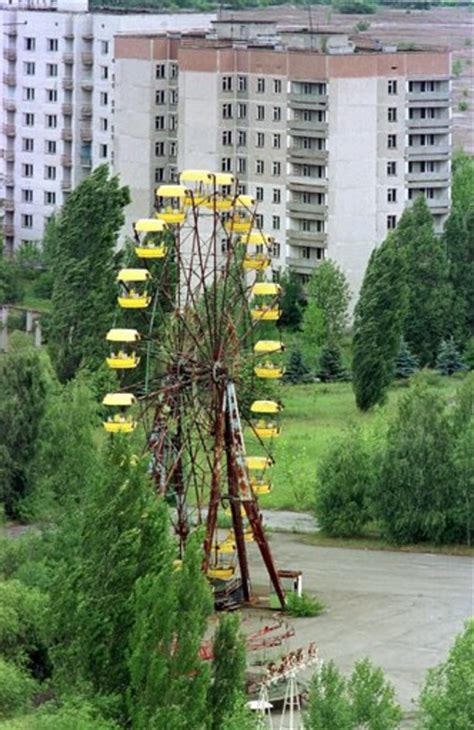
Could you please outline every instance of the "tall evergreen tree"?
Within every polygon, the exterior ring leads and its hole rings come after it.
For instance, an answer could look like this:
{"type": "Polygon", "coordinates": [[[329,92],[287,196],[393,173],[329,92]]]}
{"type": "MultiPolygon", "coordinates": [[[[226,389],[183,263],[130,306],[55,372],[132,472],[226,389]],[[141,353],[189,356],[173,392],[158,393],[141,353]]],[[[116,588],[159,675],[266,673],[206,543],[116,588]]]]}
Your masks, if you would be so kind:
{"type": "Polygon", "coordinates": [[[101,362],[105,353],[105,344],[99,335],[105,333],[112,323],[116,294],[114,252],[118,234],[124,220],[123,209],[129,202],[128,188],[120,187],[118,177],[109,177],[108,167],[104,165],[95,169],[71,194],[63,208],[56,224],[55,237],[55,255],[52,267],[54,282],[52,298],[52,309],[47,332],[50,351],[60,379],[66,380],[72,377],[81,364],[96,365],[101,362]]]}
{"type": "Polygon", "coordinates": [[[394,236],[389,236],[380,247],[374,250],[370,258],[355,311],[353,346],[353,385],[358,407],[362,410],[367,410],[376,404],[383,402],[388,386],[392,380],[395,359],[398,352],[406,302],[406,287],[404,281],[404,265],[400,249],[394,236]]]}
{"type": "Polygon", "coordinates": [[[284,374],[283,379],[286,382],[296,384],[308,382],[310,378],[310,373],[309,369],[304,362],[302,354],[298,348],[292,350],[289,361],[284,374]]]}
{"type": "Polygon", "coordinates": [[[413,355],[404,338],[402,337],[400,344],[400,348],[395,363],[395,378],[408,379],[415,373],[418,367],[418,359],[413,355]]]}
{"type": "Polygon", "coordinates": [[[342,364],[341,351],[337,345],[327,345],[321,349],[320,353],[317,372],[317,376],[321,381],[326,382],[341,380],[345,377],[345,372],[342,364]]]}
{"type": "Polygon", "coordinates": [[[311,304],[315,304],[321,315],[320,333],[318,345],[328,344],[333,345],[339,343],[348,324],[348,308],[350,300],[350,294],[349,285],[343,272],[333,260],[327,259],[315,268],[308,285],[308,306],[303,316],[303,327],[305,331],[310,330],[310,324],[307,320],[306,314],[311,304]]]}
{"type": "Polygon", "coordinates": [[[226,716],[232,716],[239,706],[244,698],[244,688],[246,663],[244,642],[239,634],[240,624],[238,615],[222,615],[214,638],[212,676],[212,682],[209,692],[208,706],[211,719],[209,726],[210,730],[219,730],[224,726],[223,721],[226,716]]]}
{"type": "Polygon", "coordinates": [[[436,369],[443,375],[450,376],[457,372],[461,371],[465,369],[461,359],[460,354],[453,339],[452,338],[442,341],[436,362],[436,369]]]}
{"type": "Polygon", "coordinates": [[[282,295],[280,301],[281,315],[280,324],[291,329],[298,329],[302,319],[303,311],[305,304],[305,299],[303,289],[297,275],[291,271],[281,277],[280,285],[282,286],[282,295]]]}
{"type": "Polygon", "coordinates": [[[449,278],[453,292],[453,300],[450,312],[450,331],[458,344],[463,345],[469,338],[474,336],[474,250],[474,161],[472,157],[462,151],[458,151],[453,157],[453,169],[451,207],[451,211],[445,224],[444,237],[449,265],[449,278]]]}
{"type": "Polygon", "coordinates": [[[448,280],[448,267],[445,246],[434,233],[432,218],[424,196],[419,195],[416,199],[412,207],[404,212],[395,232],[396,239],[404,255],[405,262],[404,273],[408,288],[408,299],[403,328],[404,337],[412,351],[419,359],[422,366],[434,364],[437,352],[448,327],[448,314],[451,303],[452,290],[448,280]]]}

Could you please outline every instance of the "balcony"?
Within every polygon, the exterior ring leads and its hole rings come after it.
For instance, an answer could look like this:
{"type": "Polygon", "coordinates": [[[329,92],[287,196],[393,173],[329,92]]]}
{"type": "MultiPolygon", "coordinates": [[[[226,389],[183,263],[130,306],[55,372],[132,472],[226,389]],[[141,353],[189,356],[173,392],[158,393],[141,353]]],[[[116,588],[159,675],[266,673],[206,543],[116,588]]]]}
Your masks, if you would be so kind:
{"type": "Polygon", "coordinates": [[[67,168],[71,168],[72,166],[72,157],[69,155],[62,155],[61,160],[62,165],[67,168]]]}
{"type": "Polygon", "coordinates": [[[415,91],[407,93],[407,97],[408,103],[413,102],[424,102],[428,103],[432,101],[444,101],[448,104],[450,100],[450,92],[448,88],[444,90],[440,90],[436,91],[428,92],[415,91]]]}
{"type": "Polygon", "coordinates": [[[327,205],[289,201],[288,206],[288,215],[291,217],[305,217],[312,216],[320,218],[327,216],[327,205]]]}
{"type": "Polygon", "coordinates": [[[61,132],[61,136],[62,140],[67,141],[72,141],[73,137],[72,129],[68,128],[64,128],[61,132]]]}
{"type": "Polygon", "coordinates": [[[11,73],[8,73],[3,75],[3,81],[4,85],[11,87],[17,86],[16,85],[16,75],[11,73]]]}
{"type": "Polygon", "coordinates": [[[297,273],[307,274],[311,274],[318,264],[322,262],[322,258],[321,260],[314,258],[310,259],[306,259],[297,257],[289,257],[286,259],[288,267],[297,273]]]}
{"type": "Polygon", "coordinates": [[[422,129],[426,133],[439,133],[440,128],[447,133],[449,129],[450,125],[450,119],[447,117],[441,117],[443,118],[427,119],[408,119],[408,127],[412,128],[418,128],[422,129]]]}
{"type": "Polygon", "coordinates": [[[82,35],[82,39],[89,42],[93,40],[94,36],[93,37],[93,33],[90,29],[90,31],[85,31],[82,35]]]}
{"type": "Polygon", "coordinates": [[[288,129],[289,133],[301,131],[304,132],[320,132],[327,133],[328,127],[328,122],[309,121],[298,119],[292,119],[288,121],[288,129]]]}
{"type": "Polygon", "coordinates": [[[72,65],[74,62],[74,54],[70,52],[65,52],[67,53],[63,53],[62,59],[64,64],[67,65],[72,65]]]}
{"type": "Polygon", "coordinates": [[[62,86],[64,90],[72,90],[74,85],[73,79],[69,77],[63,78],[62,85],[62,86]]]}
{"type": "Polygon", "coordinates": [[[14,201],[12,200],[4,200],[4,202],[3,207],[6,212],[14,212],[15,207],[14,205],[14,201]]]}
{"type": "Polygon", "coordinates": [[[447,143],[442,145],[412,145],[407,148],[407,155],[409,158],[418,157],[422,157],[433,160],[449,158],[450,151],[450,147],[447,143]]]}
{"type": "Polygon", "coordinates": [[[10,224],[4,224],[3,228],[3,232],[5,237],[13,237],[15,232],[14,226],[10,224]]]}
{"type": "Polygon", "coordinates": [[[61,185],[61,187],[64,192],[68,192],[71,191],[72,187],[71,181],[69,180],[62,180],[61,185]]]}
{"type": "Polygon", "coordinates": [[[82,141],[87,142],[91,142],[92,140],[92,131],[90,127],[81,127],[80,132],[80,136],[82,141]]]}
{"type": "Polygon", "coordinates": [[[85,104],[81,105],[81,119],[83,119],[88,118],[92,116],[92,105],[90,104],[85,104]]]}
{"type": "Polygon", "coordinates": [[[304,161],[305,162],[313,160],[317,162],[326,162],[328,158],[328,150],[308,149],[292,145],[288,149],[288,159],[292,162],[304,161]]]}
{"type": "Polygon", "coordinates": [[[68,116],[72,116],[73,112],[73,107],[71,103],[64,103],[62,106],[62,111],[63,115],[68,116]]]}
{"type": "Polygon", "coordinates": [[[3,102],[3,107],[6,111],[11,112],[15,112],[17,107],[16,104],[15,100],[11,99],[4,99],[3,102]]]}
{"type": "Polygon", "coordinates": [[[5,153],[5,160],[8,162],[14,162],[15,160],[15,151],[13,150],[7,150],[5,153]]]}
{"type": "Polygon", "coordinates": [[[81,58],[82,64],[86,66],[90,66],[93,65],[93,54],[90,52],[82,52],[81,54],[81,58]]]}
{"type": "Polygon", "coordinates": [[[7,26],[7,30],[4,32],[10,37],[16,37],[18,33],[16,26],[12,25],[11,26],[7,26]]]}
{"type": "Polygon", "coordinates": [[[3,127],[3,133],[8,137],[15,137],[16,135],[16,129],[15,125],[11,124],[4,124],[3,127]]]}
{"type": "Polygon", "coordinates": [[[16,49],[9,48],[5,48],[3,52],[3,55],[6,60],[10,62],[15,62],[17,58],[17,54],[16,49]]]}
{"type": "Polygon", "coordinates": [[[327,95],[313,94],[306,94],[290,93],[288,96],[288,103],[293,108],[326,108],[328,99],[327,95]]]}
{"type": "Polygon", "coordinates": [[[442,170],[434,172],[420,172],[422,171],[407,173],[406,177],[407,183],[430,183],[430,187],[437,186],[442,187],[449,184],[449,170],[442,170]]]}
{"type": "Polygon", "coordinates": [[[5,180],[5,186],[8,188],[14,187],[15,183],[15,180],[13,175],[6,175],[5,180]]]}
{"type": "Polygon", "coordinates": [[[287,177],[287,184],[291,188],[295,188],[299,190],[307,190],[311,192],[325,192],[327,187],[327,178],[306,177],[302,176],[291,175],[287,177]]]}
{"type": "Polygon", "coordinates": [[[93,87],[93,82],[92,77],[86,77],[88,78],[83,78],[80,83],[82,90],[87,91],[92,91],[93,87]]]}
{"type": "Polygon", "coordinates": [[[80,161],[82,167],[87,168],[91,168],[92,166],[92,161],[90,157],[85,156],[81,156],[80,161]]]}
{"type": "Polygon", "coordinates": [[[287,232],[287,243],[293,246],[302,246],[316,248],[326,247],[327,243],[327,234],[322,232],[310,231],[312,232],[289,230],[287,232]]]}

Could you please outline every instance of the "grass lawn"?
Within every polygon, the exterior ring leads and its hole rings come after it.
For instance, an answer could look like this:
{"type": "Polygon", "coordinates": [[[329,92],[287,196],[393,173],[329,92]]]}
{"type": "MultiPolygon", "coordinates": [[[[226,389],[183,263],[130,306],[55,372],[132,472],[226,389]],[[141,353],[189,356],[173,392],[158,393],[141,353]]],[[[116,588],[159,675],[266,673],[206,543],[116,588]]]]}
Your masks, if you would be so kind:
{"type": "MultiPolygon", "coordinates": [[[[311,510],[315,485],[317,465],[328,448],[352,423],[367,428],[383,421],[395,411],[397,402],[407,391],[407,387],[397,386],[391,388],[386,406],[374,409],[366,415],[356,409],[351,383],[321,384],[298,385],[279,385],[278,394],[285,406],[282,416],[282,434],[274,443],[273,453],[275,461],[272,471],[273,490],[270,495],[259,497],[262,508],[287,509],[300,511],[311,510]]],[[[460,384],[460,380],[438,377],[434,387],[448,399],[453,397],[460,384]]],[[[247,451],[249,455],[260,453],[259,446],[246,432],[247,451]]]]}

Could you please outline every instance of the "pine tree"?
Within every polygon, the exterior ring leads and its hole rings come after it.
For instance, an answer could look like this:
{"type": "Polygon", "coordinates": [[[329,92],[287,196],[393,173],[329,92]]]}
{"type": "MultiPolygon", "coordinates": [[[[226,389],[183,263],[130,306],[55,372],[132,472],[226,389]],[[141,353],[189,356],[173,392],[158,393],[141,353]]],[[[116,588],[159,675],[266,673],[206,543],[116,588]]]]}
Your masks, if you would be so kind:
{"type": "MultiPolygon", "coordinates": [[[[317,344],[334,344],[339,343],[348,325],[348,310],[350,299],[349,285],[343,272],[333,260],[327,259],[315,268],[308,285],[308,307],[312,302],[316,305],[322,316],[322,326],[321,341],[317,344]]],[[[302,321],[305,322],[305,314],[302,321]]]]}
{"type": "Polygon", "coordinates": [[[418,367],[418,359],[413,355],[404,338],[402,337],[401,339],[399,352],[395,362],[395,377],[401,379],[408,379],[415,373],[418,367]]]}
{"type": "Polygon", "coordinates": [[[210,687],[208,700],[209,714],[212,718],[210,725],[210,730],[219,730],[224,726],[223,721],[226,716],[232,716],[244,698],[245,666],[246,668],[245,647],[239,632],[240,624],[238,615],[222,615],[214,638],[213,651],[214,656],[212,670],[212,682],[210,687]]]}
{"type": "Polygon", "coordinates": [[[107,166],[103,165],[94,170],[71,194],[64,206],[56,223],[54,248],[56,253],[52,267],[54,282],[52,298],[52,310],[47,329],[48,342],[54,365],[61,380],[70,379],[82,364],[95,367],[102,361],[106,351],[105,341],[101,338],[112,324],[116,304],[115,263],[114,259],[117,237],[124,220],[123,209],[129,202],[128,188],[120,187],[117,177],[109,177],[107,166]]]}
{"type": "Polygon", "coordinates": [[[317,375],[320,380],[324,382],[330,382],[344,379],[345,375],[345,371],[342,364],[341,353],[339,348],[335,345],[327,345],[322,348],[319,359],[317,375]]]}
{"type": "Polygon", "coordinates": [[[282,276],[280,282],[282,289],[282,295],[280,301],[281,315],[280,324],[291,329],[298,329],[302,319],[303,311],[305,304],[305,300],[302,286],[297,275],[291,271],[289,273],[282,276]]]}
{"type": "Polygon", "coordinates": [[[465,368],[462,362],[460,355],[453,338],[442,341],[436,362],[436,367],[437,371],[446,376],[450,376],[457,372],[464,370],[465,368]]]}
{"type": "Polygon", "coordinates": [[[305,365],[300,349],[294,349],[291,353],[289,362],[286,368],[283,378],[284,381],[289,383],[296,384],[307,382],[310,380],[310,373],[309,368],[305,365]]]}
{"type": "Polygon", "coordinates": [[[355,311],[353,346],[353,384],[357,406],[364,411],[384,401],[387,389],[392,379],[395,360],[398,353],[406,300],[403,259],[394,236],[389,236],[380,247],[374,250],[370,258],[355,311]]]}

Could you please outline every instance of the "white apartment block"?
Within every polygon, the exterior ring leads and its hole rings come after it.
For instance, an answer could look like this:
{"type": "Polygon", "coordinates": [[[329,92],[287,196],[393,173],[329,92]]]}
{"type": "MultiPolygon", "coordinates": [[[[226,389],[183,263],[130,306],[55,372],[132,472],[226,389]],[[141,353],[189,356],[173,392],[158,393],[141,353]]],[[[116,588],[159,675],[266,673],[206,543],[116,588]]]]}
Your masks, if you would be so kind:
{"type": "Polygon", "coordinates": [[[182,168],[199,168],[234,172],[243,190],[257,197],[260,226],[278,240],[273,252],[273,277],[289,266],[306,282],[313,268],[327,256],[338,262],[348,277],[354,293],[358,292],[371,250],[385,238],[415,194],[425,194],[439,232],[450,207],[451,110],[450,57],[448,52],[426,51],[405,52],[376,45],[358,49],[346,34],[277,29],[272,22],[215,21],[211,33],[156,34],[122,33],[115,37],[116,106],[115,111],[114,165],[123,182],[131,187],[132,203],[128,209],[128,226],[144,213],[144,200],[152,210],[154,189],[162,181],[173,181],[182,168]]]}
{"type": "Polygon", "coordinates": [[[42,238],[45,222],[63,202],[74,186],[96,166],[107,161],[114,168],[113,148],[115,99],[114,34],[126,31],[179,31],[208,27],[215,15],[197,13],[169,14],[114,12],[87,12],[87,0],[51,0],[23,2],[0,2],[0,14],[2,25],[2,50],[0,54],[0,78],[2,82],[3,122],[0,128],[0,197],[3,201],[3,230],[5,249],[10,252],[24,241],[37,241],[42,238]]]}

